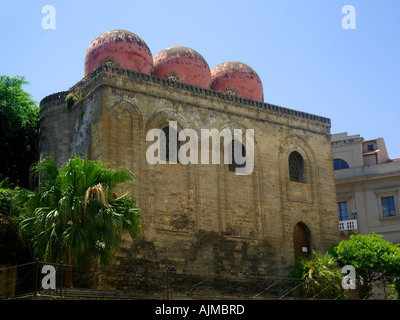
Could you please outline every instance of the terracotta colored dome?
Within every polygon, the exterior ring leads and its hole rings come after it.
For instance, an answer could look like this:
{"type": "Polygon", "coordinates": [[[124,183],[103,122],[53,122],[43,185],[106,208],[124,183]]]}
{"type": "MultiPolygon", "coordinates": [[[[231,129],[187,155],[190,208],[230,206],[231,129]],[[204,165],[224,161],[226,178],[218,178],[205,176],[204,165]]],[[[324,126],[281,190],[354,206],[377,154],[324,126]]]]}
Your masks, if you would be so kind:
{"type": "Polygon", "coordinates": [[[123,30],[114,30],[103,33],[94,40],[92,42],[87,50],[85,57],[85,61],[84,74],[85,76],[101,64],[112,64],[119,67],[148,74],[152,73],[153,63],[153,59],[151,51],[145,42],[135,34],[131,32],[123,30]]]}
{"type": "Polygon", "coordinates": [[[205,59],[196,51],[186,47],[178,46],[174,46],[166,49],[157,54],[154,58],[154,75],[160,77],[167,78],[193,85],[205,88],[209,88],[211,83],[211,74],[209,66],[205,59]]]}
{"type": "Polygon", "coordinates": [[[211,70],[212,80],[211,89],[229,94],[234,94],[245,98],[259,101],[263,101],[263,88],[261,80],[255,71],[244,63],[233,61],[222,63],[216,66],[211,70]]]}

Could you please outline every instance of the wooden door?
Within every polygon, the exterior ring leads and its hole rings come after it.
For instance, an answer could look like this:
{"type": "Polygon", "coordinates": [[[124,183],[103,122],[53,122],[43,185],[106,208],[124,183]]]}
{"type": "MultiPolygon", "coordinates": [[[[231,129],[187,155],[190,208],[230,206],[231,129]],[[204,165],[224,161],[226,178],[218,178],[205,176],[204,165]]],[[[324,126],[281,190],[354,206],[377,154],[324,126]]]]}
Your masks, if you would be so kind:
{"type": "Polygon", "coordinates": [[[297,260],[301,258],[305,258],[309,257],[310,253],[310,248],[308,232],[307,231],[306,226],[301,223],[299,223],[295,225],[293,233],[294,249],[295,260],[297,260]]]}

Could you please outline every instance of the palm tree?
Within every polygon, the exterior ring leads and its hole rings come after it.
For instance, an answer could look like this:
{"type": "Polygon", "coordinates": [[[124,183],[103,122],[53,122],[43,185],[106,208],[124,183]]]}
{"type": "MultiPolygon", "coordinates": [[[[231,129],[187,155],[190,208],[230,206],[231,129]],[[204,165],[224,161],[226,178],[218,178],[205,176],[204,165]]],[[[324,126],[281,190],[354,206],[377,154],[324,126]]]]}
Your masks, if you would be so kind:
{"type": "Polygon", "coordinates": [[[336,260],[330,253],[320,254],[314,251],[311,257],[307,259],[302,259],[296,262],[296,264],[292,270],[292,277],[302,282],[302,290],[301,294],[306,298],[310,299],[341,299],[346,298],[341,287],[341,282],[342,276],[336,260]]]}
{"type": "Polygon", "coordinates": [[[21,222],[21,233],[33,235],[32,242],[34,256],[47,262],[55,262],[63,261],[69,264],[84,265],[98,258],[102,266],[110,265],[113,261],[122,239],[122,231],[127,231],[133,240],[139,239],[142,228],[142,216],[134,198],[128,194],[117,196],[116,189],[120,183],[133,183],[134,176],[129,170],[122,168],[116,170],[108,169],[103,162],[77,158],[76,155],[59,169],[53,158],[48,157],[32,166],[31,173],[33,177],[40,176],[40,185],[35,191],[21,190],[16,200],[25,207],[28,217],[21,222]]]}

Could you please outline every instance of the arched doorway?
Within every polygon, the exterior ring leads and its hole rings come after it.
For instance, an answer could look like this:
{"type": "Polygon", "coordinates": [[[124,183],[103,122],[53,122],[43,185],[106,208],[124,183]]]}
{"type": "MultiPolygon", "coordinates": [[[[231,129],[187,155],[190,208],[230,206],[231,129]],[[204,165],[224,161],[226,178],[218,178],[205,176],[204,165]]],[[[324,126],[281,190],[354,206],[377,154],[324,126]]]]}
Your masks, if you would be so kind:
{"type": "Polygon", "coordinates": [[[300,222],[295,225],[293,233],[294,251],[295,260],[297,260],[301,258],[307,258],[309,257],[311,253],[310,232],[307,226],[303,223],[300,222]]]}

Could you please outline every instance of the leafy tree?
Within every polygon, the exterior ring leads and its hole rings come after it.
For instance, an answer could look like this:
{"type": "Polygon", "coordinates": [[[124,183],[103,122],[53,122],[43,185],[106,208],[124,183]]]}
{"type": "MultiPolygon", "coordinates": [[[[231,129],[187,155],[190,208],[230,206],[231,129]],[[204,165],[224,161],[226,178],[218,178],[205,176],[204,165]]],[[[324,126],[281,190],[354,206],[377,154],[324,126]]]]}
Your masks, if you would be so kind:
{"type": "Polygon", "coordinates": [[[37,138],[39,109],[29,93],[24,91],[23,86],[28,84],[24,77],[18,76],[12,78],[4,75],[0,75],[0,164],[0,180],[9,177],[11,184],[27,187],[29,186],[29,167],[35,160],[37,149],[37,138]]]}
{"type": "Polygon", "coordinates": [[[342,276],[337,262],[334,256],[327,252],[322,255],[314,251],[311,257],[298,260],[290,273],[292,277],[299,280],[302,283],[301,290],[297,290],[297,294],[306,297],[304,298],[330,299],[341,299],[345,298],[341,285],[342,276]]]}
{"type": "Polygon", "coordinates": [[[391,294],[389,294],[390,297],[396,300],[400,300],[400,278],[395,278],[389,285],[389,289],[390,287],[392,291],[391,294]]]}
{"type": "Polygon", "coordinates": [[[400,276],[400,248],[398,244],[391,243],[383,239],[382,235],[373,233],[365,235],[358,234],[350,236],[349,240],[344,240],[329,250],[338,260],[341,265],[353,265],[356,271],[357,283],[357,288],[360,298],[365,298],[370,294],[372,287],[372,283],[378,281],[393,282],[395,278],[400,276]]]}
{"type": "Polygon", "coordinates": [[[13,189],[5,188],[1,188],[0,184],[0,265],[14,265],[32,261],[29,253],[29,249],[21,240],[18,235],[18,228],[19,222],[23,219],[23,215],[18,208],[14,208],[12,204],[14,195],[17,191],[13,189]]]}
{"type": "Polygon", "coordinates": [[[25,207],[28,217],[21,222],[21,231],[25,234],[33,234],[32,243],[34,256],[48,262],[56,262],[63,261],[69,264],[84,265],[99,257],[101,265],[110,265],[115,257],[115,253],[122,240],[121,235],[123,231],[128,231],[132,239],[137,239],[141,233],[142,220],[140,210],[137,206],[135,200],[128,193],[121,196],[116,195],[116,189],[120,183],[132,183],[134,176],[129,170],[122,168],[115,170],[107,168],[102,162],[80,159],[75,157],[58,169],[53,158],[48,157],[32,166],[32,176],[41,175],[39,187],[35,191],[23,190],[18,194],[17,201],[25,207]]]}

